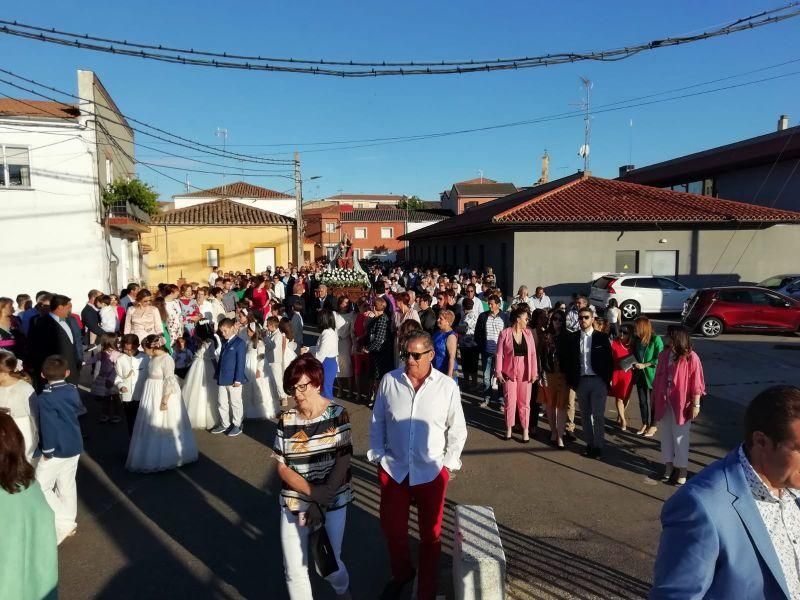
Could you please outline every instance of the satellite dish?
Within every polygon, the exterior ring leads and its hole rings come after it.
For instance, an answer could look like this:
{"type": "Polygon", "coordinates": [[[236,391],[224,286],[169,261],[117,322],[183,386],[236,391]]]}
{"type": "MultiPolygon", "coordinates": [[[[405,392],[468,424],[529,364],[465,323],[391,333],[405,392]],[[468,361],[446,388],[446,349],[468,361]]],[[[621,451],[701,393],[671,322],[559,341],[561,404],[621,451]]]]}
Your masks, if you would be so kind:
{"type": "Polygon", "coordinates": [[[588,143],[580,146],[579,153],[578,153],[580,157],[584,158],[588,156],[589,156],[590,151],[588,143]]]}

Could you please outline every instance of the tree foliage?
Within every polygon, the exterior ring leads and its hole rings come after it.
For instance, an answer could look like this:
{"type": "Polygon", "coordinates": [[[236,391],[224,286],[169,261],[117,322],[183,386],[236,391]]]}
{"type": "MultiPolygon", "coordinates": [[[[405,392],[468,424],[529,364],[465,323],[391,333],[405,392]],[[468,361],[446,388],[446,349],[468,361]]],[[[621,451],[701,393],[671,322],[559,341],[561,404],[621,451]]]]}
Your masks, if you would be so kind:
{"type": "Polygon", "coordinates": [[[399,209],[406,210],[418,210],[423,208],[423,202],[420,198],[415,195],[409,197],[404,195],[398,203],[397,206],[399,209]]]}
{"type": "Polygon", "coordinates": [[[141,209],[152,216],[159,213],[158,194],[153,190],[151,186],[138,179],[125,180],[119,179],[108,185],[102,194],[103,205],[107,208],[115,204],[127,202],[141,209]]]}

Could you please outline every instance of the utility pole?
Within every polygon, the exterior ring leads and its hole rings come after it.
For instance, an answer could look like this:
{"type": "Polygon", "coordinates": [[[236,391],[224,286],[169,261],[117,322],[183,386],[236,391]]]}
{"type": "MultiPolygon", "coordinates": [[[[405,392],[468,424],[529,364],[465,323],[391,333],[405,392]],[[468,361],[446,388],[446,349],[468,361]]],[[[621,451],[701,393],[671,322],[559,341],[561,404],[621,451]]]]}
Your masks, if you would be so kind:
{"type": "Polygon", "coordinates": [[[300,161],[299,153],[295,151],[294,156],[295,197],[296,203],[296,229],[297,233],[296,252],[296,265],[298,270],[303,263],[303,251],[304,233],[302,203],[302,183],[300,161]]]}
{"type": "Polygon", "coordinates": [[[583,170],[584,174],[589,172],[590,137],[591,133],[590,98],[590,91],[592,87],[592,83],[587,77],[580,77],[585,91],[585,98],[582,104],[584,111],[584,143],[578,154],[583,157],[583,170]]]}
{"type": "Polygon", "coordinates": [[[223,159],[222,163],[223,165],[222,180],[223,196],[226,192],[225,180],[226,160],[224,155],[226,152],[226,143],[228,135],[228,130],[225,128],[221,128],[217,127],[215,134],[216,137],[221,137],[223,141],[223,159]]]}

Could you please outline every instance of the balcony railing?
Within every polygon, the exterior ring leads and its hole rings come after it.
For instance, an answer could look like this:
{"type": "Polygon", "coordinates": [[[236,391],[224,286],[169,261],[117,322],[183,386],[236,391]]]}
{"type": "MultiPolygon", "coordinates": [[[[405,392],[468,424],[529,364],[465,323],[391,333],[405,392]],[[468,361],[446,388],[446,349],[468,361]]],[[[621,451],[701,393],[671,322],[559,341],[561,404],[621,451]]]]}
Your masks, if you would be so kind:
{"type": "Polygon", "coordinates": [[[138,207],[133,205],[128,202],[119,202],[111,205],[107,208],[107,217],[108,225],[120,229],[124,229],[142,232],[149,230],[150,216],[144,211],[138,207]]]}

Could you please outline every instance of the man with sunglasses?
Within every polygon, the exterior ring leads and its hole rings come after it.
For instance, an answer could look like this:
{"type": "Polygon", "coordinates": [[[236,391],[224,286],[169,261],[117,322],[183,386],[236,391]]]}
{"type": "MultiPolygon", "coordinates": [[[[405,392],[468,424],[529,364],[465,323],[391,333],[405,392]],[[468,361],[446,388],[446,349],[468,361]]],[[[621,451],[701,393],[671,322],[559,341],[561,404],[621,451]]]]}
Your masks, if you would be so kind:
{"type": "Polygon", "coordinates": [[[744,420],[744,442],[723,458],[703,469],[665,503],[661,513],[662,533],[655,565],[650,599],[715,598],[735,598],[739,600],[779,599],[787,600],[800,598],[800,388],[793,386],[774,386],[763,391],[748,405],[744,420]]]}
{"type": "Polygon", "coordinates": [[[594,330],[594,314],[590,308],[585,307],[578,309],[578,318],[580,330],[569,334],[566,371],[568,385],[574,390],[582,415],[583,438],[587,446],[582,455],[591,458],[602,458],[604,441],[604,417],[607,398],[613,371],[613,358],[608,335],[594,330]]]}
{"type": "Polygon", "coordinates": [[[377,465],[381,496],[380,517],[382,529],[389,549],[392,577],[380,595],[381,600],[400,599],[404,588],[416,577],[409,551],[408,523],[411,500],[417,505],[420,539],[418,590],[418,600],[434,600],[441,547],[440,539],[446,489],[451,472],[461,468],[460,456],[466,441],[467,433],[459,389],[454,380],[432,367],[434,351],[430,335],[425,332],[414,332],[408,338],[402,353],[405,367],[388,372],[380,382],[373,410],[370,432],[370,447],[366,458],[377,465]]]}

